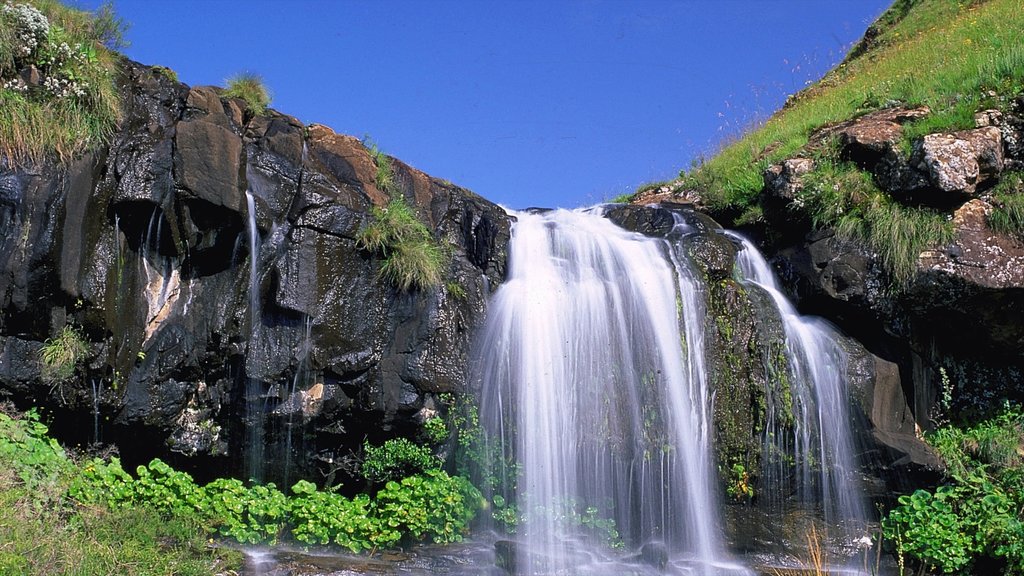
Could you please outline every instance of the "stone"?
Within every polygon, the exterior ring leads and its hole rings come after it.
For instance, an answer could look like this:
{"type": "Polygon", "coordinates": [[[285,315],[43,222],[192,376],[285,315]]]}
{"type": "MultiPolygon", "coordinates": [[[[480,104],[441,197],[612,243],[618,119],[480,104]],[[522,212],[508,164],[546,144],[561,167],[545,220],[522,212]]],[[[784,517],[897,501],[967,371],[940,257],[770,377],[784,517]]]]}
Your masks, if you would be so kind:
{"type": "Polygon", "coordinates": [[[980,170],[974,148],[970,142],[950,134],[939,133],[926,135],[916,147],[911,161],[917,169],[926,174],[932,186],[941,192],[968,195],[974,193],[980,170]]]}
{"type": "Polygon", "coordinates": [[[675,225],[675,221],[671,211],[662,208],[624,204],[610,207],[605,211],[605,216],[620,227],[652,237],[665,237],[671,232],[675,225]]]}
{"type": "Polygon", "coordinates": [[[974,116],[975,126],[979,128],[993,126],[1000,126],[1003,122],[1003,113],[997,109],[989,109],[977,112],[974,116]]]}
{"type": "Polygon", "coordinates": [[[1001,130],[995,126],[989,126],[957,132],[955,136],[968,142],[973,149],[979,170],[977,181],[977,186],[998,180],[1004,168],[1004,154],[1001,130]]]}
{"type": "Polygon", "coordinates": [[[41,85],[43,80],[40,70],[35,65],[29,65],[19,71],[19,77],[26,87],[37,87],[41,85]]]}
{"type": "Polygon", "coordinates": [[[223,126],[202,120],[180,121],[176,126],[177,134],[175,140],[174,168],[176,180],[186,194],[243,214],[246,205],[241,177],[242,139],[223,126]]]}
{"type": "Polygon", "coordinates": [[[786,160],[782,163],[770,166],[764,173],[765,191],[771,198],[788,202],[794,200],[802,188],[801,177],[814,169],[814,160],[807,158],[792,158],[786,160]]]}

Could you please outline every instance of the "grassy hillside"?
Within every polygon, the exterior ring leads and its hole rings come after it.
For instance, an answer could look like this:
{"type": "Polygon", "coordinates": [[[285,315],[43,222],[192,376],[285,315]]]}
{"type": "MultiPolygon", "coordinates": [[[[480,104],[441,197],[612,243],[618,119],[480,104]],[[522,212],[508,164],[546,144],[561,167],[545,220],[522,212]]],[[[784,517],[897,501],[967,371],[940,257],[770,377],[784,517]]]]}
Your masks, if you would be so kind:
{"type": "Polygon", "coordinates": [[[752,209],[763,186],[762,173],[768,166],[789,157],[808,144],[809,135],[817,128],[897,104],[930,106],[932,114],[906,130],[908,137],[941,130],[973,127],[973,113],[980,108],[1005,106],[1005,98],[1024,91],[1024,10],[1019,0],[898,0],[869,29],[864,39],[853,48],[846,59],[817,83],[791,98],[784,108],[759,127],[726,146],[707,161],[682,175],[674,188],[698,190],[711,211],[738,214],[752,209]]]}

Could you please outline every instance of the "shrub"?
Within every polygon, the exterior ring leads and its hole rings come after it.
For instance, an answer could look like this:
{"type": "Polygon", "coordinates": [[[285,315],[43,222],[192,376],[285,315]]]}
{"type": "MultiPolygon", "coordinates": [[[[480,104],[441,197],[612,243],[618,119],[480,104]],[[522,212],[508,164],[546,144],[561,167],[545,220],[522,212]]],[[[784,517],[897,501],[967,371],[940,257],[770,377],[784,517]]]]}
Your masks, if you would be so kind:
{"type": "Polygon", "coordinates": [[[396,438],[385,441],[381,446],[364,445],[364,459],[361,469],[362,476],[372,483],[379,484],[417,474],[425,471],[439,469],[442,463],[440,459],[433,455],[428,447],[417,445],[405,438],[396,438]]]}
{"type": "Polygon", "coordinates": [[[34,0],[30,2],[4,4],[0,11],[0,154],[15,163],[38,163],[52,153],[62,162],[108,137],[120,116],[120,101],[114,82],[115,63],[113,54],[101,45],[104,41],[112,43],[116,41],[110,9],[93,14],[72,9],[50,0],[34,0]],[[29,86],[17,76],[17,71],[28,66],[36,66],[42,80],[40,86],[29,86]]]}
{"type": "Polygon", "coordinates": [[[67,324],[56,337],[46,340],[40,351],[41,372],[43,380],[49,383],[57,383],[65,381],[73,375],[78,365],[85,357],[88,352],[88,344],[76,329],[67,324]]]}
{"type": "Polygon", "coordinates": [[[932,491],[919,490],[898,499],[899,505],[890,512],[883,522],[886,537],[896,543],[898,553],[908,555],[920,563],[924,571],[933,566],[945,573],[964,573],[984,557],[1005,563],[1005,574],[1024,574],[1024,523],[1019,515],[1024,503],[1024,456],[1019,451],[1024,442],[1024,414],[1018,409],[1007,406],[998,417],[967,427],[944,427],[927,438],[946,462],[949,483],[932,491]]]}
{"type": "Polygon", "coordinates": [[[402,197],[396,197],[384,208],[374,207],[372,211],[373,220],[360,233],[357,242],[362,249],[383,254],[384,258],[380,271],[381,277],[391,282],[404,292],[412,288],[427,288],[440,286],[446,253],[433,238],[428,228],[417,217],[402,197]]]}
{"type": "Polygon", "coordinates": [[[271,100],[271,94],[259,75],[247,72],[232,77],[226,80],[227,87],[222,96],[229,98],[238,98],[244,101],[248,112],[255,115],[265,115],[271,100]]]}
{"type": "Polygon", "coordinates": [[[390,196],[395,194],[397,190],[393,167],[390,159],[371,139],[367,138],[364,141],[364,145],[368,145],[368,151],[374,164],[376,169],[375,180],[375,186],[381,191],[390,196]]]}

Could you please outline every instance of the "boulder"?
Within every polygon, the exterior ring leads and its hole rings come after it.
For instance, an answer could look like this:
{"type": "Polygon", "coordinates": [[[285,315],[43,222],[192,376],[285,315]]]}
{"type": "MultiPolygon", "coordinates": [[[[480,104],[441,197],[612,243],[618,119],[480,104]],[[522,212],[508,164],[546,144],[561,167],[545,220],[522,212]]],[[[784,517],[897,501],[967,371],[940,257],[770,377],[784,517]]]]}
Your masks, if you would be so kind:
{"type": "Polygon", "coordinates": [[[242,176],[242,139],[227,128],[218,124],[200,119],[179,122],[176,126],[174,169],[177,183],[185,194],[238,213],[244,213],[246,204],[242,176]]]}
{"type": "Polygon", "coordinates": [[[763,174],[765,185],[764,190],[769,199],[780,200],[788,203],[796,198],[802,188],[801,177],[814,169],[814,161],[808,158],[793,158],[786,160],[780,164],[770,166],[763,174]]]}

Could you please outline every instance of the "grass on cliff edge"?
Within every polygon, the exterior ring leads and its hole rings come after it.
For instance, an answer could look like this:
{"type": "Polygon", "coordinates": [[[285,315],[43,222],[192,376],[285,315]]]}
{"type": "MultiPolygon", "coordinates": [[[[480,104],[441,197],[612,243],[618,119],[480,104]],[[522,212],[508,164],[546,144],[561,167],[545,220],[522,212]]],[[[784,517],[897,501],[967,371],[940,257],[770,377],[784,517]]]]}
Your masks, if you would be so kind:
{"type": "Polygon", "coordinates": [[[55,0],[16,0],[11,6],[27,5],[42,14],[48,22],[48,31],[38,39],[38,46],[27,55],[19,52],[24,43],[18,39],[19,19],[14,13],[0,12],[0,155],[15,164],[38,163],[51,154],[64,162],[78,153],[105,140],[112,132],[120,116],[120,103],[115,83],[116,55],[110,48],[124,47],[123,35],[124,25],[107,5],[92,13],[70,8],[55,0]],[[39,69],[52,84],[26,89],[12,84],[22,68],[32,65],[39,69]]]}
{"type": "Polygon", "coordinates": [[[898,0],[874,25],[878,33],[861,47],[855,47],[848,58],[817,83],[794,97],[789,104],[760,126],[720,150],[716,155],[681,176],[683,186],[699,190],[711,210],[741,212],[754,204],[763,186],[762,172],[769,166],[793,155],[808,143],[809,135],[817,128],[896,103],[930,106],[934,114],[924,129],[931,131],[972,127],[973,111],[985,105],[990,90],[1002,95],[1014,95],[1024,90],[1024,45],[1021,41],[1024,17],[1019,0],[898,0]]]}

